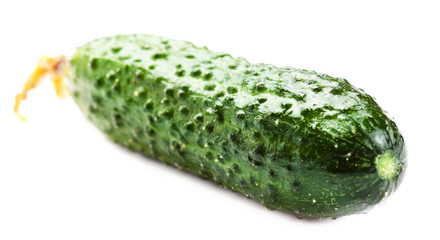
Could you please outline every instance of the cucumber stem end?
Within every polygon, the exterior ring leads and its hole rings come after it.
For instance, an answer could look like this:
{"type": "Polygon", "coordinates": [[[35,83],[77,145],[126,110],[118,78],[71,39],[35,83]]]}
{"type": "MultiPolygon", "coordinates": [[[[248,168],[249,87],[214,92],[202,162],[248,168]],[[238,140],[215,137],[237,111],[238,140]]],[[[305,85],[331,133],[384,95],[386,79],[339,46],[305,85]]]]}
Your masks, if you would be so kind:
{"type": "Polygon", "coordinates": [[[378,173],[381,178],[387,181],[394,181],[399,175],[402,170],[402,167],[397,158],[395,153],[392,150],[388,150],[383,153],[377,156],[375,160],[376,168],[378,173]]]}

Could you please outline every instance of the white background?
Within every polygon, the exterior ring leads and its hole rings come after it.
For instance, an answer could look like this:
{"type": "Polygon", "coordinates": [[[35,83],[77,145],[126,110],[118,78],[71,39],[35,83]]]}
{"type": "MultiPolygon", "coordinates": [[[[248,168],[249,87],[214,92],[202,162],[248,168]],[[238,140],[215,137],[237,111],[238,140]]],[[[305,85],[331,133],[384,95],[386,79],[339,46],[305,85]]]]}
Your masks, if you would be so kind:
{"type": "Polygon", "coordinates": [[[40,1],[1,1],[0,7],[0,239],[269,239],[397,239],[401,238],[439,239],[439,231],[440,135],[439,126],[440,8],[435,1],[314,1],[199,1],[128,1],[99,3],[92,1],[40,1]],[[409,167],[402,185],[389,199],[366,214],[343,217],[336,220],[300,220],[287,214],[268,210],[257,203],[198,178],[126,150],[112,143],[83,117],[71,99],[57,100],[49,80],[45,82],[22,104],[22,112],[29,120],[22,124],[12,112],[14,98],[42,55],[72,54],[77,47],[95,38],[122,33],[145,33],[192,41],[197,45],[247,58],[251,62],[262,62],[308,69],[347,79],[376,98],[379,104],[393,116],[407,141],[409,157],[409,167]]]}

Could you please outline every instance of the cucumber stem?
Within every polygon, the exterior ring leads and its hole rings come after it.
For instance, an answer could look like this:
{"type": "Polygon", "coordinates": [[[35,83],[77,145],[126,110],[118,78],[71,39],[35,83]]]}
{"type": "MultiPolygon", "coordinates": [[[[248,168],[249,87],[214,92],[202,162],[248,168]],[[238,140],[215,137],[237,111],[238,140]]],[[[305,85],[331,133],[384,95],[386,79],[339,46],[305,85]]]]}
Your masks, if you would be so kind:
{"type": "Polygon", "coordinates": [[[399,176],[400,172],[401,172],[402,168],[401,164],[399,163],[395,153],[391,150],[388,150],[383,153],[377,156],[375,160],[376,168],[379,176],[383,179],[387,181],[392,181],[399,176]]]}
{"type": "Polygon", "coordinates": [[[17,94],[15,98],[14,112],[23,122],[27,120],[19,112],[19,108],[21,101],[25,100],[29,91],[37,87],[45,76],[49,75],[54,85],[56,93],[59,98],[63,98],[68,95],[68,91],[63,81],[66,65],[66,58],[63,56],[52,57],[45,56],[41,57],[37,66],[28,79],[23,88],[21,93],[17,94]]]}

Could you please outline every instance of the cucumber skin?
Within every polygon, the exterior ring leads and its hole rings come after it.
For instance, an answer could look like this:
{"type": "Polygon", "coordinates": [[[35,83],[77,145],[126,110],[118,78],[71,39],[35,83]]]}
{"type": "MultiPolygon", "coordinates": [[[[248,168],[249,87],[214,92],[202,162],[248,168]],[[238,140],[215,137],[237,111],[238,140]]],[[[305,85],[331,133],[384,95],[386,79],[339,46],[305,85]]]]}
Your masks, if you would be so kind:
{"type": "Polygon", "coordinates": [[[311,218],[336,217],[365,211],[389,195],[400,183],[406,167],[406,153],[404,141],[396,126],[370,96],[352,86],[344,79],[292,68],[279,68],[265,64],[250,64],[244,59],[210,51],[205,47],[197,47],[188,42],[147,35],[119,35],[92,41],[79,48],[70,61],[69,86],[75,101],[87,118],[114,141],[165,163],[195,174],[260,202],[269,209],[279,209],[299,217],[311,218]],[[382,178],[376,168],[375,159],[385,152],[393,154],[397,163],[396,174],[391,180],[382,178]]]}

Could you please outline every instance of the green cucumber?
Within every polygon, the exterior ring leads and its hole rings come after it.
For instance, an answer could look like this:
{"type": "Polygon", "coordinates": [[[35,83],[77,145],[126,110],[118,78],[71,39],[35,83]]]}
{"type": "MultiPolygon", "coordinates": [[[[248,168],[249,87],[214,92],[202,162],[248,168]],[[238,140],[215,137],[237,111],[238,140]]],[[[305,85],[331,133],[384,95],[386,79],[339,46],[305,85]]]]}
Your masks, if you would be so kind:
{"type": "Polygon", "coordinates": [[[369,95],[351,85],[344,79],[288,67],[281,68],[266,64],[252,64],[241,58],[234,58],[227,54],[213,52],[204,47],[197,47],[186,41],[178,41],[150,35],[118,35],[94,40],[77,49],[70,62],[68,87],[79,107],[89,120],[115,142],[167,164],[192,173],[256,200],[269,209],[279,209],[299,217],[314,218],[327,217],[331,218],[364,211],[375,205],[391,193],[400,184],[406,165],[406,154],[404,141],[395,124],[369,95]]]}

